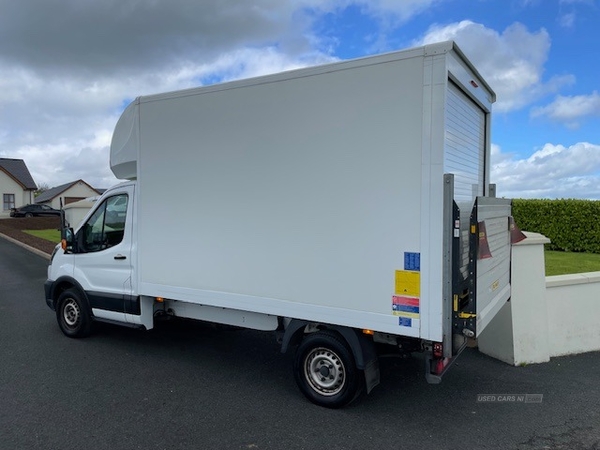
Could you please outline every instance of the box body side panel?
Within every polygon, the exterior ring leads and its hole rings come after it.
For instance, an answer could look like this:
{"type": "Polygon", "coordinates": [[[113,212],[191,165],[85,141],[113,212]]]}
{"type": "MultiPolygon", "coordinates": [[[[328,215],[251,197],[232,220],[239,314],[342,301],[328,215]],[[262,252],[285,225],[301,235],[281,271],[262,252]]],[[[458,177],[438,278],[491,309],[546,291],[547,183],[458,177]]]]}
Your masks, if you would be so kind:
{"type": "Polygon", "coordinates": [[[414,336],[419,332],[418,318],[411,326],[399,326],[400,319],[393,312],[393,298],[398,288],[395,271],[404,270],[405,253],[420,254],[422,240],[422,180],[423,60],[422,56],[321,74],[144,103],[140,107],[139,204],[140,209],[139,246],[140,287],[148,296],[160,291],[195,302],[304,318],[325,319],[330,323],[355,324],[363,318],[361,326],[414,336]]]}

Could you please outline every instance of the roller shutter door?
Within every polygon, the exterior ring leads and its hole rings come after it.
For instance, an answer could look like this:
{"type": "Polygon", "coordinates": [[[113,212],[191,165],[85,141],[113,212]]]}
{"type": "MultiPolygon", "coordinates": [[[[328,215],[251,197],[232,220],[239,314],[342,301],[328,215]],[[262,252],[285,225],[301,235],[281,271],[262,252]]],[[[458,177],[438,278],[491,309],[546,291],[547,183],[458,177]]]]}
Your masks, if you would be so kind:
{"type": "Polygon", "coordinates": [[[486,135],[486,113],[461,90],[453,82],[449,81],[447,90],[446,109],[446,119],[444,159],[444,172],[454,174],[454,199],[461,211],[461,252],[462,256],[461,273],[466,277],[468,258],[468,242],[469,218],[476,197],[483,195],[486,135]]]}

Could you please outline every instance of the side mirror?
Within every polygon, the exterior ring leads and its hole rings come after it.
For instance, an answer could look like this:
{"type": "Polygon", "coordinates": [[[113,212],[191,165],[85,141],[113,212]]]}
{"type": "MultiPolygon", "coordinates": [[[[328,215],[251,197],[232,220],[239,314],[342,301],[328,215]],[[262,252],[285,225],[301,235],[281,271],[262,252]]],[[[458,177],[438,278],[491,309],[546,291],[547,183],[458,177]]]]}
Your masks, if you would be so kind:
{"type": "Polygon", "coordinates": [[[61,246],[64,251],[66,251],[69,249],[73,249],[74,239],[74,233],[73,228],[65,227],[61,229],[61,246]]]}

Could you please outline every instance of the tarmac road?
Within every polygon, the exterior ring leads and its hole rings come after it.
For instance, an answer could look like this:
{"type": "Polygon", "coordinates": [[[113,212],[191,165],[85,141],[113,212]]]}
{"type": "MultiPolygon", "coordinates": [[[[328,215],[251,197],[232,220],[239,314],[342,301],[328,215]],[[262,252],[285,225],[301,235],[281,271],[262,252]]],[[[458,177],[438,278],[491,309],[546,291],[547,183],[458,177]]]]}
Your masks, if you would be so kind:
{"type": "Polygon", "coordinates": [[[80,340],[68,339],[59,331],[54,314],[45,304],[43,289],[48,261],[0,238],[0,449],[12,449],[364,449],[600,449],[600,353],[552,359],[551,363],[514,368],[470,349],[463,354],[440,385],[426,385],[421,360],[383,359],[381,365],[382,383],[371,393],[344,410],[329,410],[312,405],[297,391],[291,371],[291,355],[281,355],[272,334],[250,331],[217,329],[207,324],[180,322],[163,323],[151,332],[145,332],[104,325],[90,338],[80,340]],[[500,394],[543,394],[541,403],[517,402],[500,394]],[[477,402],[479,394],[496,394],[495,401],[477,402]]]}

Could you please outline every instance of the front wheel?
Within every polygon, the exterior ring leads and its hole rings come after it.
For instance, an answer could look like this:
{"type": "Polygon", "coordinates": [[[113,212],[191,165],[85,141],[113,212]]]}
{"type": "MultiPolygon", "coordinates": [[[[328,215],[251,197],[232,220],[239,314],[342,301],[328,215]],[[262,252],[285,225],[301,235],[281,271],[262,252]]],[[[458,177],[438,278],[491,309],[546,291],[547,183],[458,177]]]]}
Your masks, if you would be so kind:
{"type": "Polygon", "coordinates": [[[29,218],[33,217],[33,214],[31,213],[26,213],[24,217],[29,218]]]}
{"type": "Polygon", "coordinates": [[[87,304],[79,292],[74,289],[70,289],[63,292],[59,297],[57,303],[56,311],[58,323],[61,330],[67,337],[79,338],[89,336],[91,332],[92,320],[90,312],[87,304]]]}
{"type": "Polygon", "coordinates": [[[359,395],[362,389],[362,372],[357,368],[351,351],[346,342],[336,333],[328,331],[321,331],[307,335],[303,340],[296,351],[294,363],[294,373],[297,384],[304,395],[312,402],[318,405],[331,408],[338,408],[347,405],[359,395]]]}

